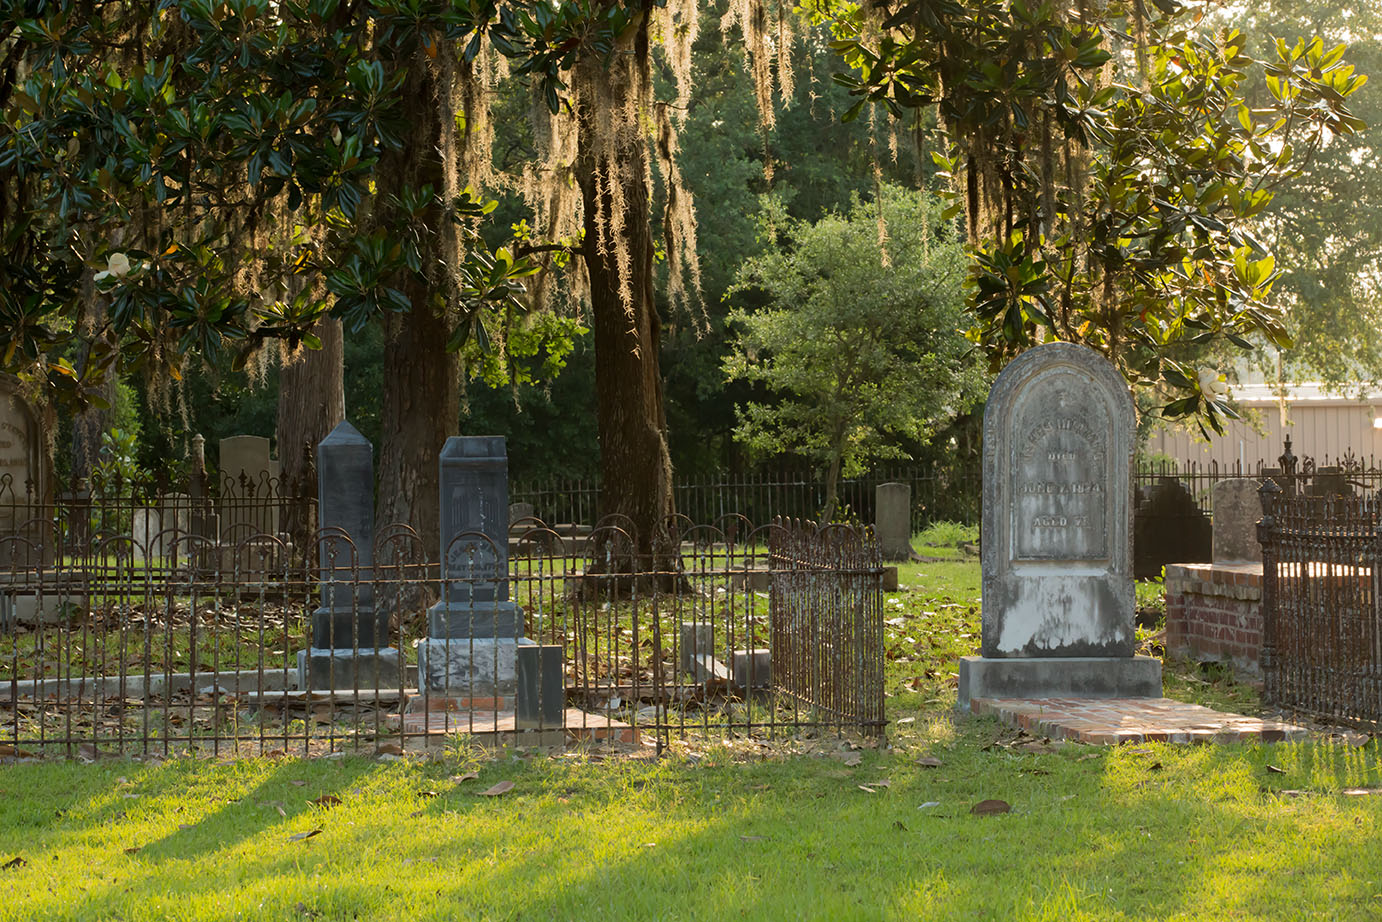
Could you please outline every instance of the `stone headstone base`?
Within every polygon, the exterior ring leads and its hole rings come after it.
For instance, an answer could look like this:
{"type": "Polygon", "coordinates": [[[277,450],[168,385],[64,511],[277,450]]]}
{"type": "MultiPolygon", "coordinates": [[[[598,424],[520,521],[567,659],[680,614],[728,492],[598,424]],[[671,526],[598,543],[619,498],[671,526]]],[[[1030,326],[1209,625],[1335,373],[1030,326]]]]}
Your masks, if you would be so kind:
{"type": "Polygon", "coordinates": [[[359,690],[361,694],[386,689],[397,691],[401,675],[400,652],[396,647],[381,648],[341,649],[311,648],[297,652],[299,689],[328,690],[359,690]]]}
{"type": "Polygon", "coordinates": [[[428,610],[428,633],[433,639],[450,638],[468,642],[470,638],[501,638],[510,640],[523,634],[524,611],[511,601],[478,601],[474,602],[453,599],[440,601],[428,610]]]}
{"type": "Polygon", "coordinates": [[[417,642],[419,690],[426,689],[429,693],[455,697],[515,697],[517,692],[516,650],[520,643],[531,644],[531,640],[509,637],[483,638],[426,639],[417,642]]]}
{"type": "Polygon", "coordinates": [[[1145,656],[1123,657],[1099,657],[993,658],[968,656],[960,658],[958,711],[969,712],[971,698],[1158,698],[1162,696],[1161,660],[1145,656]]]}

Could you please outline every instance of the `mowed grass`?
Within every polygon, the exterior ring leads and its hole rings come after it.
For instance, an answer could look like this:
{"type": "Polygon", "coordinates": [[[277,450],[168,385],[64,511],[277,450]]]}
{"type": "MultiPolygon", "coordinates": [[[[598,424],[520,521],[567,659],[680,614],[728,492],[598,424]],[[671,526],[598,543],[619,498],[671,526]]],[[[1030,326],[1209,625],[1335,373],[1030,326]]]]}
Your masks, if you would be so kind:
{"type": "MultiPolygon", "coordinates": [[[[575,752],[560,756],[456,747],[430,758],[134,762],[30,763],[0,766],[0,919],[186,920],[720,919],[1376,919],[1382,913],[1382,785],[1382,752],[1375,741],[1359,746],[1323,739],[1274,745],[1097,747],[1032,740],[988,720],[953,720],[956,661],[978,647],[979,569],[973,558],[905,565],[901,591],[884,595],[889,731],[885,744],[829,738],[767,744],[713,740],[679,746],[660,759],[575,752]],[[992,816],[969,812],[986,800],[1002,800],[1010,811],[992,816]],[[482,794],[502,781],[514,786],[496,797],[482,794]]],[[[1194,700],[1230,699],[1256,708],[1252,688],[1190,665],[1168,669],[1168,693],[1194,700]]]]}

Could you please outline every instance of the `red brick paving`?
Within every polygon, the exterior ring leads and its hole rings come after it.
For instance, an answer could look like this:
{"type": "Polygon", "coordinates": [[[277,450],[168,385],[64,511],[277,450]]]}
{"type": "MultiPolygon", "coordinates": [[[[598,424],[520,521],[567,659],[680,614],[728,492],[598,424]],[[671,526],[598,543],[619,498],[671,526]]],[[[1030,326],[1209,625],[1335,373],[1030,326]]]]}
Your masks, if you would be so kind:
{"type": "Polygon", "coordinates": [[[1069,698],[1013,699],[973,698],[970,713],[995,715],[1003,722],[1020,727],[1035,735],[1096,744],[1149,741],[1230,743],[1256,741],[1269,742],[1304,738],[1308,732],[1305,728],[1277,721],[1215,711],[1210,708],[1164,698],[1069,698]]]}

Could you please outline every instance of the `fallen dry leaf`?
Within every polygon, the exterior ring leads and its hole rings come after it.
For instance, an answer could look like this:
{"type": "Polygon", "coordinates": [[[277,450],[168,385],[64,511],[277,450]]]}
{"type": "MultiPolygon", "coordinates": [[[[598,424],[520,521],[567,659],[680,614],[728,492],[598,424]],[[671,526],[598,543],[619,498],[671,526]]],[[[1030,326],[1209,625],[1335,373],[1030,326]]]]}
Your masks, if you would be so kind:
{"type": "Polygon", "coordinates": [[[1268,763],[1265,767],[1267,772],[1272,773],[1278,773],[1285,774],[1286,770],[1277,766],[1268,763]]]}
{"type": "Polygon", "coordinates": [[[310,800],[309,803],[322,808],[329,808],[339,806],[342,802],[341,798],[332,794],[324,794],[317,798],[310,800]]]}
{"type": "Polygon", "coordinates": [[[501,796],[512,790],[516,786],[512,781],[500,781],[490,788],[479,793],[479,796],[501,796]]]}
{"type": "Polygon", "coordinates": [[[876,789],[872,787],[864,785],[857,785],[858,789],[867,793],[873,794],[878,793],[876,789]]]}
{"type": "Polygon", "coordinates": [[[28,862],[21,856],[15,856],[15,857],[0,865],[0,870],[7,870],[25,866],[28,862]]]}
{"type": "Polygon", "coordinates": [[[459,783],[471,780],[478,779],[480,773],[473,771],[451,776],[448,780],[454,783],[459,783]]]}
{"type": "Polygon", "coordinates": [[[1098,753],[1088,753],[1078,757],[1076,760],[1078,762],[1086,761],[1086,760],[1098,758],[1100,754],[1098,753]]]}
{"type": "Polygon", "coordinates": [[[938,758],[932,757],[921,757],[916,760],[916,764],[922,767],[931,768],[936,768],[941,767],[942,763],[938,758]]]}
{"type": "Polygon", "coordinates": [[[846,755],[842,760],[844,765],[852,767],[860,765],[862,760],[862,755],[856,752],[846,755]]]}
{"type": "Polygon", "coordinates": [[[125,855],[132,855],[137,853],[140,851],[140,847],[136,846],[128,847],[123,850],[125,855]]]}
{"type": "Polygon", "coordinates": [[[1382,794],[1382,789],[1376,788],[1351,788],[1341,791],[1344,796],[1365,796],[1378,794],[1382,794]]]}
{"type": "Polygon", "coordinates": [[[302,787],[307,785],[306,780],[292,779],[288,782],[295,786],[302,787]]]}
{"type": "Polygon", "coordinates": [[[322,829],[319,828],[308,831],[291,835],[288,839],[288,841],[302,841],[316,836],[322,833],[322,829]]]}
{"type": "Polygon", "coordinates": [[[1005,801],[996,799],[987,799],[976,804],[971,808],[970,813],[976,815],[994,815],[1008,813],[1011,809],[1010,805],[1005,801]]]}
{"type": "Polygon", "coordinates": [[[405,752],[402,747],[396,744],[380,744],[376,750],[376,754],[383,755],[401,755],[405,752]]]}

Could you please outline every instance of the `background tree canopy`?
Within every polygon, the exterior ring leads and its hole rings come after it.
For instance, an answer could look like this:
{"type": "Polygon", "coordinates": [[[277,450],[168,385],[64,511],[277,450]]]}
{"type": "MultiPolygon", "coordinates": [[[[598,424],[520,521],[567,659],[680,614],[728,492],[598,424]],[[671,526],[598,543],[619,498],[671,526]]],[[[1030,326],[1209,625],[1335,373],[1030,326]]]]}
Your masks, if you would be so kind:
{"type": "MultiPolygon", "coordinates": [[[[819,2],[812,25],[780,5],[601,4],[200,0],[169,0],[158,5],[0,2],[0,335],[5,363],[49,406],[99,405],[117,396],[103,380],[116,373],[135,387],[146,459],[176,455],[183,423],[212,437],[283,421],[273,343],[332,347],[331,317],[347,326],[333,372],[350,380],[345,409],[381,447],[386,492],[406,498],[384,520],[424,508],[439,440],[461,429],[509,434],[516,475],[596,473],[611,444],[641,444],[628,463],[661,454],[688,472],[763,461],[732,440],[734,403],[776,404],[760,383],[725,380],[727,292],[740,266],[765,253],[755,234],[762,193],[772,192],[796,232],[891,182],[957,192],[955,219],[973,251],[968,278],[972,336],[997,364],[1043,337],[1084,341],[1106,352],[1171,415],[1200,414],[1213,424],[1225,409],[1205,371],[1243,347],[1301,341],[1286,357],[1341,379],[1377,367],[1375,234],[1346,203],[1369,200],[1373,152],[1350,105],[1372,106],[1351,63],[1377,56],[1376,16],[1270,0],[1225,29],[1170,0],[1149,8],[1139,0],[1063,11],[1012,0],[919,0],[866,7],[819,2]],[[640,329],[642,364],[599,379],[628,329],[640,329]],[[625,416],[610,398],[638,379],[640,412],[625,416]],[[1277,192],[1303,162],[1304,192],[1277,192]],[[1346,61],[1334,40],[1358,44],[1346,61]],[[1294,41],[1320,29],[1326,42],[1294,41]]],[[[662,463],[647,495],[664,495],[670,467],[662,463]]]]}
{"type": "Polygon", "coordinates": [[[921,194],[885,185],[878,200],[866,204],[856,200],[847,214],[831,214],[812,224],[788,219],[771,207],[763,222],[770,249],[742,264],[733,293],[738,296],[760,295],[765,305],[757,311],[737,310],[729,314],[734,337],[724,368],[729,378],[761,383],[776,400],[741,404],[737,438],[767,458],[787,451],[820,462],[827,472],[823,521],[834,516],[838,477],[858,475],[874,459],[911,457],[904,448],[926,443],[939,428],[983,397],[985,379],[977,352],[962,334],[967,320],[963,302],[964,252],[951,226],[939,221],[939,207],[921,194]]]}

